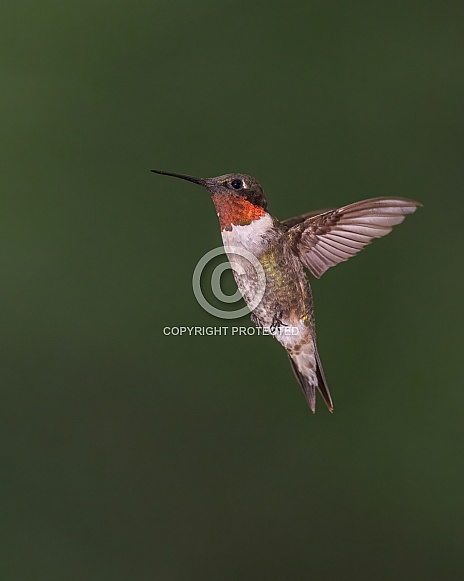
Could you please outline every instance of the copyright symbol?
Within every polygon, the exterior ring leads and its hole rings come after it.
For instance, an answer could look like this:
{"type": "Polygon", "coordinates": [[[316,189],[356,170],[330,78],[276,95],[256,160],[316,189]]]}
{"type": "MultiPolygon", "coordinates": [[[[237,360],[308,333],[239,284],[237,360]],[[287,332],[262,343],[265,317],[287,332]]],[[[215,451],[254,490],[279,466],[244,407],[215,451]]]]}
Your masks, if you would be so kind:
{"type": "Polygon", "coordinates": [[[193,272],[192,285],[193,291],[198,303],[209,313],[219,318],[226,319],[232,319],[239,318],[253,311],[259,304],[264,296],[266,279],[264,270],[260,262],[252,253],[241,247],[228,247],[227,251],[221,246],[207,252],[198,262],[193,272]],[[214,295],[219,301],[230,304],[236,302],[242,297],[239,289],[232,295],[224,294],[221,288],[221,276],[225,270],[232,269],[236,275],[252,277],[255,291],[247,301],[248,305],[235,310],[221,310],[210,304],[203,294],[201,287],[201,277],[204,269],[211,260],[225,253],[229,260],[216,266],[211,276],[211,288],[214,295]]]}

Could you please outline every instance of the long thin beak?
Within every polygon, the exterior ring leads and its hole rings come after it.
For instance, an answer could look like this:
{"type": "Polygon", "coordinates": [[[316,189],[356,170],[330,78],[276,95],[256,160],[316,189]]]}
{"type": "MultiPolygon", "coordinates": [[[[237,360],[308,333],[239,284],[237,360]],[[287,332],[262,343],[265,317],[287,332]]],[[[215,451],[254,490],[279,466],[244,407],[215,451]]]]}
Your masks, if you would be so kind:
{"type": "Polygon", "coordinates": [[[194,177],[192,176],[175,173],[168,172],[157,170],[152,169],[151,171],[158,174],[174,177],[189,181],[202,186],[205,186],[206,179],[194,177]]]}

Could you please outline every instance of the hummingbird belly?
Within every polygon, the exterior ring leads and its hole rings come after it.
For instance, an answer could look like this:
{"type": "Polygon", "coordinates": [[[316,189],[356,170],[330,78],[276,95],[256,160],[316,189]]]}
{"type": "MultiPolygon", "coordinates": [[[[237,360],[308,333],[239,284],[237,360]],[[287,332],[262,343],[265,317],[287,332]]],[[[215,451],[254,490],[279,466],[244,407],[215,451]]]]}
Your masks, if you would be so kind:
{"type": "Polygon", "coordinates": [[[246,303],[253,311],[252,318],[257,325],[268,328],[282,326],[311,330],[314,326],[311,288],[300,261],[294,254],[284,233],[278,228],[262,219],[243,227],[234,227],[232,232],[223,232],[224,246],[234,271],[234,276],[238,287],[246,303]],[[237,252],[236,248],[243,248],[257,259],[264,272],[265,280],[261,280],[254,264],[237,252]],[[257,306],[253,305],[253,300],[261,290],[264,282],[264,293],[261,300],[257,306]]]}

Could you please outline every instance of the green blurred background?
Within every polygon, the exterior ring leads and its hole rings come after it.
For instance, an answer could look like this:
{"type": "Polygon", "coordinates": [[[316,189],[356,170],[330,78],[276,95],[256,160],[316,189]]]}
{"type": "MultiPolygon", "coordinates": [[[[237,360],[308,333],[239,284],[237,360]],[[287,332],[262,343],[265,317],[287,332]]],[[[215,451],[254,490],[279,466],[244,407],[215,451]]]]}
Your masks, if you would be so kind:
{"type": "Polygon", "coordinates": [[[2,581],[290,579],[458,580],[463,578],[462,350],[462,226],[464,167],[464,3],[455,1],[235,2],[45,0],[3,3],[1,29],[2,121],[0,243],[1,268],[0,515],[0,577],[2,581]],[[237,171],[254,174],[265,187],[272,212],[282,218],[313,209],[341,205],[372,196],[397,195],[419,199],[425,206],[387,237],[314,283],[319,348],[335,403],[331,416],[320,400],[315,417],[308,410],[281,346],[269,337],[164,337],[163,326],[237,324],[214,319],[199,307],[190,288],[193,269],[202,254],[221,243],[217,219],[208,195],[190,184],[148,173],[151,167],[205,176],[237,171]]]}

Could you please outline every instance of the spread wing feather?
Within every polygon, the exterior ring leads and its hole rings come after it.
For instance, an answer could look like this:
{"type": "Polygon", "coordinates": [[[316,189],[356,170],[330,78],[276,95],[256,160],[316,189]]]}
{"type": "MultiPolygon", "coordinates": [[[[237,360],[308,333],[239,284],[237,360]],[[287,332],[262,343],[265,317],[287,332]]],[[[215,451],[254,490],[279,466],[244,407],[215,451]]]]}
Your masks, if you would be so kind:
{"type": "Polygon", "coordinates": [[[302,222],[311,217],[325,213],[333,208],[322,209],[311,211],[306,213],[289,218],[282,221],[281,223],[284,227],[288,229],[302,222]]]}
{"type": "Polygon", "coordinates": [[[296,217],[285,221],[284,225],[291,225],[288,234],[302,262],[311,272],[315,277],[320,278],[330,267],[346,260],[357,253],[374,239],[381,237],[389,233],[394,225],[401,223],[407,214],[413,213],[422,204],[405,198],[381,197],[362,201],[306,218],[296,222],[296,217]]]}

